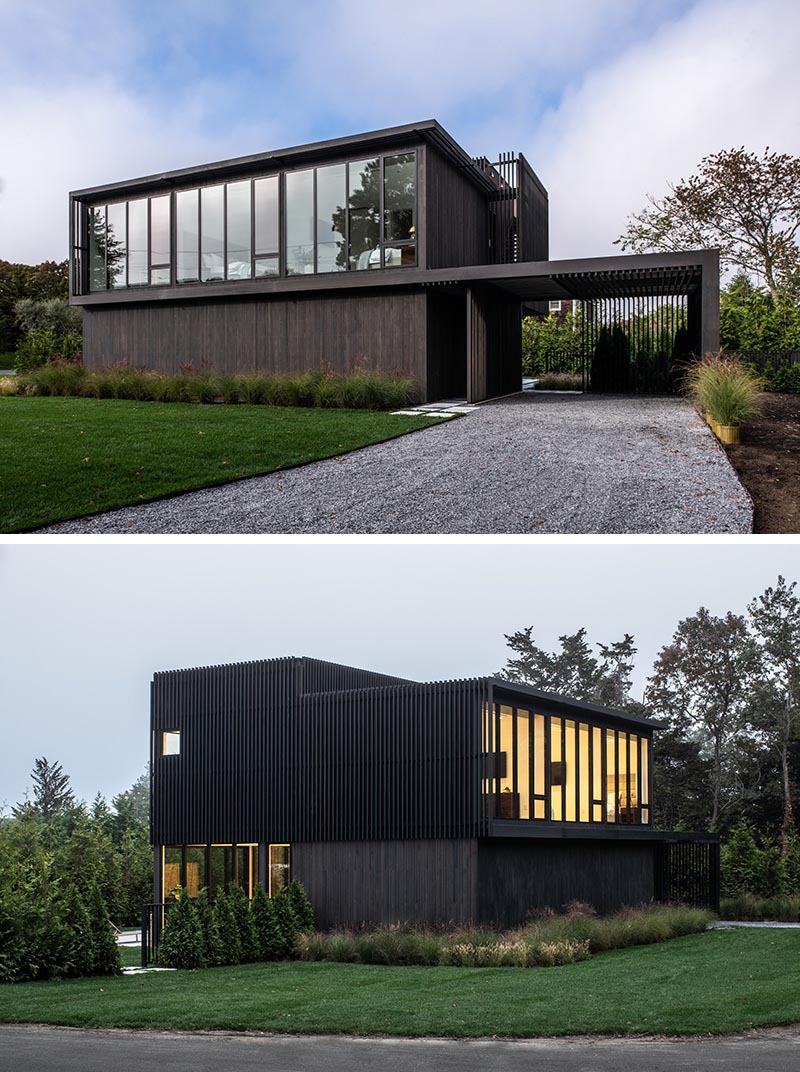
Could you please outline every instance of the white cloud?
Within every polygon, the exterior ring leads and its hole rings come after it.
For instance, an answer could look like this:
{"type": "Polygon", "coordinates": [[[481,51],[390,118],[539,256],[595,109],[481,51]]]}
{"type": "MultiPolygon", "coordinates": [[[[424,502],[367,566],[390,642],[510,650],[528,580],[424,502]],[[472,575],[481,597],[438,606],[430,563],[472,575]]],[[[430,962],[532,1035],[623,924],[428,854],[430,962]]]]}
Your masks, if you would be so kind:
{"type": "Polygon", "coordinates": [[[692,173],[705,154],[742,145],[757,151],[767,145],[779,151],[800,154],[798,43],[800,39],[800,8],[791,0],[706,0],[680,20],[657,31],[650,40],[635,44],[600,70],[595,70],[548,115],[534,138],[530,160],[550,192],[551,257],[599,256],[619,250],[611,244],[623,229],[627,215],[644,206],[646,193],[664,194],[668,184],[692,173]]]}

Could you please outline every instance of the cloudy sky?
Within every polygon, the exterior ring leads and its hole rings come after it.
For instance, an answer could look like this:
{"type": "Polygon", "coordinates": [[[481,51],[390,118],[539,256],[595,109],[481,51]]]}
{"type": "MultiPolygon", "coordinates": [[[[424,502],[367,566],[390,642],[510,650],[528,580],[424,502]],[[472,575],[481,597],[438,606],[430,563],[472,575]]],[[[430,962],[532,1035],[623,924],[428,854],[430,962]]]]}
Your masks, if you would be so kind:
{"type": "Polygon", "coordinates": [[[66,194],[68,190],[243,154],[435,117],[472,153],[490,155],[512,148],[526,153],[550,192],[552,257],[587,256],[609,253],[628,213],[641,207],[646,193],[664,193],[667,180],[688,176],[705,153],[741,145],[800,153],[797,45],[800,34],[800,7],[795,0],[694,0],[507,0],[496,6],[481,0],[237,0],[140,0],[135,4],[114,0],[0,0],[0,68],[4,81],[0,117],[0,258],[31,263],[67,256],[66,194]]]}
{"type": "Polygon", "coordinates": [[[716,613],[740,611],[781,574],[800,581],[800,544],[657,545],[557,545],[529,545],[140,545],[0,545],[0,806],[22,799],[37,755],[61,762],[81,797],[91,799],[98,790],[108,797],[132,784],[146,766],[149,731],[149,681],[156,670],[302,654],[422,680],[480,676],[500,670],[508,655],[503,635],[533,624],[536,641],[551,650],[559,635],[586,626],[593,642],[619,640],[626,631],[634,633],[640,648],[637,681],[639,692],[659,648],[669,641],[678,622],[704,605],[716,613]]]}

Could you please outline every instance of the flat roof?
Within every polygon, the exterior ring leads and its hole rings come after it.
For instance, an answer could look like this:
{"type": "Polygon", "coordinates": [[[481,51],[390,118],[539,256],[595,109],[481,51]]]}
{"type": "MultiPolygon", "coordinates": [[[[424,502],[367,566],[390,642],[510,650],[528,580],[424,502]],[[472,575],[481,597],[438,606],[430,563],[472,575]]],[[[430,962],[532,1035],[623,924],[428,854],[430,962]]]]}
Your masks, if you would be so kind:
{"type": "Polygon", "coordinates": [[[521,683],[511,682],[505,679],[495,677],[488,679],[496,690],[543,703],[568,707],[577,711],[598,716],[604,719],[619,720],[649,728],[658,729],[663,728],[668,724],[662,721],[631,713],[559,694],[542,691],[521,683]]]}
{"type": "Polygon", "coordinates": [[[236,175],[245,175],[265,168],[276,169],[287,166],[292,167],[341,153],[379,146],[388,148],[405,143],[412,137],[418,137],[432,145],[484,190],[491,191],[494,186],[469,155],[434,118],[418,122],[268,151],[159,173],[69,192],[71,197],[82,199],[99,199],[106,195],[120,196],[127,193],[141,193],[198,178],[205,180],[223,179],[236,175]]]}

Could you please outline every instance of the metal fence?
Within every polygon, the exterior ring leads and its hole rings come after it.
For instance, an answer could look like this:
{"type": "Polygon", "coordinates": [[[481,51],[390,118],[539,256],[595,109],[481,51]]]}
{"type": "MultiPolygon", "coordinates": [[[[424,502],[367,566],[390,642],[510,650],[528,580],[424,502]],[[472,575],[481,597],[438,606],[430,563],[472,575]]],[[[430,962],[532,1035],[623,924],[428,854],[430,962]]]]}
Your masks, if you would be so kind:
{"type": "Polygon", "coordinates": [[[154,903],[142,905],[141,925],[141,966],[145,968],[154,963],[160,939],[168,913],[177,902],[173,901],[165,903],[154,903]]]}
{"type": "Polygon", "coordinates": [[[708,907],[715,911],[719,909],[720,875],[720,846],[717,841],[687,840],[666,841],[656,846],[655,877],[655,900],[663,902],[681,903],[699,907],[708,907]]]}

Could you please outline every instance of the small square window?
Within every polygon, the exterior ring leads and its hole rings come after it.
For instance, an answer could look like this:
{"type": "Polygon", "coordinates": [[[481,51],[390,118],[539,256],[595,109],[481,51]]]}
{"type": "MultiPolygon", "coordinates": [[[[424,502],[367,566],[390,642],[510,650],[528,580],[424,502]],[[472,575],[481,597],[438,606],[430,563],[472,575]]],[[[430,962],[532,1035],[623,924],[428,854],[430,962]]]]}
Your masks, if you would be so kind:
{"type": "Polygon", "coordinates": [[[176,730],[174,731],[165,731],[162,735],[162,755],[179,755],[181,750],[181,732],[176,730]]]}

